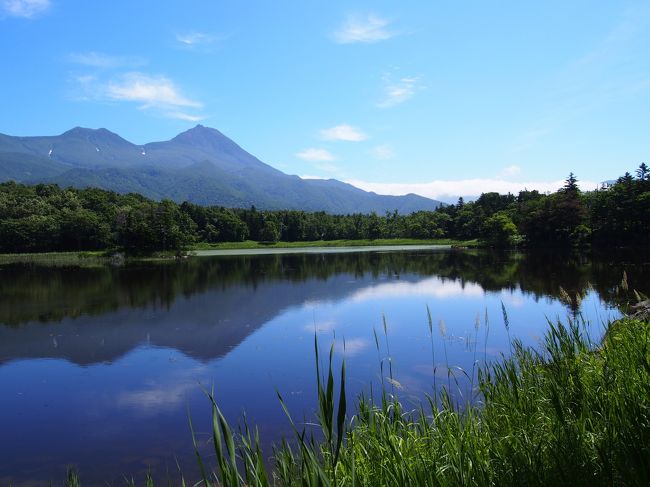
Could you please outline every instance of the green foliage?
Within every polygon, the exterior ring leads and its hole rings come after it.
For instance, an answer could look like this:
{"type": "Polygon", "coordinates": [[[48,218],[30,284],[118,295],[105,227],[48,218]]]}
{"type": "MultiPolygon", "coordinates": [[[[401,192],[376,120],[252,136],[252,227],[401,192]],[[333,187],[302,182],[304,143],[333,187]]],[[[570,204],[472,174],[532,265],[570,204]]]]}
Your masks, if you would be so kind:
{"type": "Polygon", "coordinates": [[[279,241],[280,237],[280,230],[278,222],[274,219],[270,217],[265,217],[262,225],[259,232],[259,240],[263,242],[275,242],[279,241]]]}
{"type": "Polygon", "coordinates": [[[498,212],[487,218],[483,226],[483,237],[487,243],[495,247],[506,247],[515,245],[521,241],[517,228],[510,217],[504,212],[498,212]]]}
{"type": "Polygon", "coordinates": [[[338,215],[322,212],[311,213],[298,210],[260,211],[253,206],[249,209],[200,206],[186,202],[180,205],[169,200],[154,201],[136,194],[121,195],[97,189],[61,189],[55,185],[24,186],[13,182],[0,184],[0,252],[79,251],[120,247],[131,253],[148,253],[156,251],[179,251],[194,242],[242,242],[248,239],[272,243],[280,241],[293,242],[403,238],[420,239],[481,239],[490,246],[507,247],[518,245],[571,247],[589,245],[650,244],[650,169],[642,163],[634,177],[627,173],[610,186],[586,194],[579,190],[575,176],[571,173],[562,188],[553,194],[543,195],[536,191],[521,191],[517,197],[510,194],[484,193],[474,202],[459,201],[457,205],[443,206],[434,211],[420,211],[406,215],[393,211],[381,216],[375,213],[338,215]]]}
{"type": "Polygon", "coordinates": [[[586,202],[589,212],[589,222],[592,232],[592,240],[609,244],[650,243],[650,235],[647,230],[650,224],[650,180],[647,166],[643,163],[636,172],[638,177],[634,178],[628,173],[621,177],[611,186],[602,188],[587,195],[586,202]]]}
{"type": "MultiPolygon", "coordinates": [[[[602,347],[595,347],[578,323],[552,324],[540,351],[525,348],[518,342],[513,342],[513,356],[479,370],[481,405],[456,405],[449,395],[443,392],[440,405],[430,399],[427,410],[406,411],[396,397],[384,393],[378,406],[361,398],[350,426],[345,428],[345,442],[332,445],[333,391],[331,358],[326,387],[318,378],[319,408],[318,417],[324,440],[317,444],[304,441],[304,432],[295,431],[299,447],[297,455],[284,443],[275,456],[277,484],[269,482],[223,482],[228,485],[437,485],[441,486],[496,485],[647,485],[650,479],[650,323],[627,320],[613,324],[602,347]]],[[[344,374],[342,370],[341,388],[343,397],[344,374]]]]}
{"type": "Polygon", "coordinates": [[[72,189],[61,189],[54,185],[25,186],[14,183],[0,184],[0,252],[34,252],[72,250],[78,251],[106,249],[118,246],[131,253],[148,253],[156,251],[178,251],[195,241],[196,223],[176,204],[167,200],[155,202],[136,195],[123,195],[95,189],[76,190],[72,189]]]}
{"type": "MultiPolygon", "coordinates": [[[[331,348],[326,379],[317,367],[318,410],[316,416],[321,440],[317,441],[295,425],[281,396],[280,402],[294,430],[294,441],[283,441],[274,451],[271,466],[261,449],[259,435],[245,424],[238,435],[228,424],[218,406],[213,393],[208,393],[213,415],[213,445],[217,468],[210,469],[194,444],[204,486],[352,486],[356,485],[507,486],[582,485],[586,486],[643,485],[650,484],[650,322],[627,318],[611,324],[600,346],[593,344],[581,323],[551,323],[540,349],[527,348],[514,340],[511,357],[479,368],[478,404],[457,404],[444,388],[439,400],[432,398],[417,410],[406,410],[397,397],[384,390],[378,404],[361,397],[350,420],[346,417],[345,362],[341,368],[337,408],[331,348]]],[[[79,485],[78,476],[70,472],[67,485],[79,485]]],[[[320,363],[318,346],[316,342],[316,363],[320,363]]],[[[149,475],[146,485],[154,485],[149,475]]]]}

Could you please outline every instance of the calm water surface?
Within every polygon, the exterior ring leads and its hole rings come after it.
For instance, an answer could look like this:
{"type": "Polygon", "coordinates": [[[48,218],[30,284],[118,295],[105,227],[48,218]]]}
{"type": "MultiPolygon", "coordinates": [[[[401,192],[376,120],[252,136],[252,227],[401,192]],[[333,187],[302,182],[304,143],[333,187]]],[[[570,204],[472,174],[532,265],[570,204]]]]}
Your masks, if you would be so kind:
{"type": "MultiPolygon", "coordinates": [[[[436,385],[448,384],[448,366],[473,371],[475,363],[494,360],[511,349],[502,316],[502,302],[507,310],[511,337],[534,346],[547,330],[546,320],[581,315],[591,322],[590,332],[597,340],[604,321],[619,315],[618,307],[630,298],[617,291],[625,270],[630,287],[648,293],[648,266],[608,255],[606,261],[595,257],[420,249],[395,251],[286,255],[198,257],[181,262],[136,264],[119,267],[52,267],[25,265],[0,265],[0,485],[37,485],[49,480],[60,482],[68,465],[78,467],[85,485],[123,485],[124,474],[141,480],[148,469],[158,478],[176,478],[176,457],[187,477],[196,476],[188,424],[188,410],[207,453],[210,427],[209,405],[202,390],[213,388],[223,411],[234,424],[245,410],[249,421],[257,425],[267,447],[291,431],[276,398],[276,390],[282,394],[296,419],[312,420],[314,407],[314,332],[325,349],[335,342],[336,362],[346,355],[349,393],[353,396],[381,383],[379,362],[391,354],[403,401],[415,404],[436,385]],[[427,323],[427,305],[433,320],[433,338],[427,323]],[[373,328],[380,337],[380,351],[375,346],[373,328]]],[[[456,398],[469,398],[473,394],[462,378],[452,386],[456,398]]]]}

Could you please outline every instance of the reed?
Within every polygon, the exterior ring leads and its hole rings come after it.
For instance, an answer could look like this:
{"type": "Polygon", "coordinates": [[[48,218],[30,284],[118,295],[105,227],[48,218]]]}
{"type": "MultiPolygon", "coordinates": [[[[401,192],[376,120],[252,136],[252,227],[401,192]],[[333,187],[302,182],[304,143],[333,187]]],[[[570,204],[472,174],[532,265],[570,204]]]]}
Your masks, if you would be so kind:
{"type": "MultiPolygon", "coordinates": [[[[611,324],[602,343],[594,343],[581,321],[549,322],[549,329],[539,349],[524,347],[516,338],[511,341],[512,354],[494,363],[478,365],[476,402],[459,403],[444,386],[437,399],[430,397],[416,410],[406,410],[395,393],[383,389],[380,401],[360,397],[347,415],[345,362],[335,375],[332,362],[334,347],[330,348],[328,366],[321,368],[319,346],[315,341],[318,409],[316,415],[320,438],[297,427],[279,394],[280,403],[293,427],[294,436],[275,447],[270,468],[256,432],[245,423],[236,435],[222,415],[212,393],[207,394],[213,410],[213,443],[217,464],[209,468],[196,450],[203,477],[198,486],[315,486],[426,485],[431,486],[608,485],[650,485],[650,322],[626,318],[611,324]]],[[[66,486],[79,486],[79,478],[72,474],[66,486]]],[[[429,331],[433,334],[432,320],[427,312],[429,331]]],[[[379,338],[375,332],[375,341],[379,352],[379,338]]],[[[509,325],[504,308],[504,325],[509,325]]]]}

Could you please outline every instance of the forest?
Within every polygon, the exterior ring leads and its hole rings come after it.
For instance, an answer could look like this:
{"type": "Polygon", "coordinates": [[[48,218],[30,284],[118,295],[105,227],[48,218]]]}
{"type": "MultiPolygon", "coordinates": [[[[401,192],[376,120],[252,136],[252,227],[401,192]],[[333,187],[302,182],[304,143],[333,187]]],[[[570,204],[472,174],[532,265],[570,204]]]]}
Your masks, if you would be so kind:
{"type": "Polygon", "coordinates": [[[337,215],[293,210],[275,211],[197,205],[186,202],[179,204],[170,200],[155,201],[133,193],[124,195],[95,188],[77,189],[48,184],[26,185],[10,182],[0,184],[0,253],[97,250],[121,250],[131,254],[146,254],[158,251],[181,251],[196,243],[239,242],[249,240],[264,242],[287,242],[395,238],[479,240],[488,247],[560,247],[644,245],[650,243],[650,168],[643,162],[633,174],[627,172],[615,181],[593,191],[581,192],[577,178],[571,173],[562,188],[550,195],[528,190],[515,194],[484,193],[474,201],[466,202],[460,197],[456,204],[442,206],[434,211],[422,211],[403,216],[397,212],[337,215]]]}

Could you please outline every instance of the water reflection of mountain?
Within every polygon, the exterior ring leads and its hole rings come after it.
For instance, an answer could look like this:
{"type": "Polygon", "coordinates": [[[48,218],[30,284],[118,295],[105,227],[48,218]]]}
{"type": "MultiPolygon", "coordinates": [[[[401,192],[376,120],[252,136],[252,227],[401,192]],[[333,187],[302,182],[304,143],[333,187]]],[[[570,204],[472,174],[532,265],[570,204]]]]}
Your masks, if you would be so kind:
{"type": "Polygon", "coordinates": [[[603,298],[614,304],[625,299],[614,292],[625,268],[631,282],[643,283],[644,266],[613,265],[611,259],[606,264],[582,256],[534,255],[452,251],[448,252],[419,252],[266,256],[260,257],[202,258],[172,263],[142,264],[120,268],[60,268],[29,266],[0,266],[0,326],[0,363],[22,358],[60,357],[79,364],[112,361],[142,343],[171,347],[202,360],[223,356],[254,331],[289,307],[301,305],[309,301],[335,301],[377,286],[388,279],[417,283],[430,276],[454,280],[462,286],[468,283],[488,291],[518,288],[537,297],[558,296],[560,286],[575,295],[592,285],[603,298]]]}

